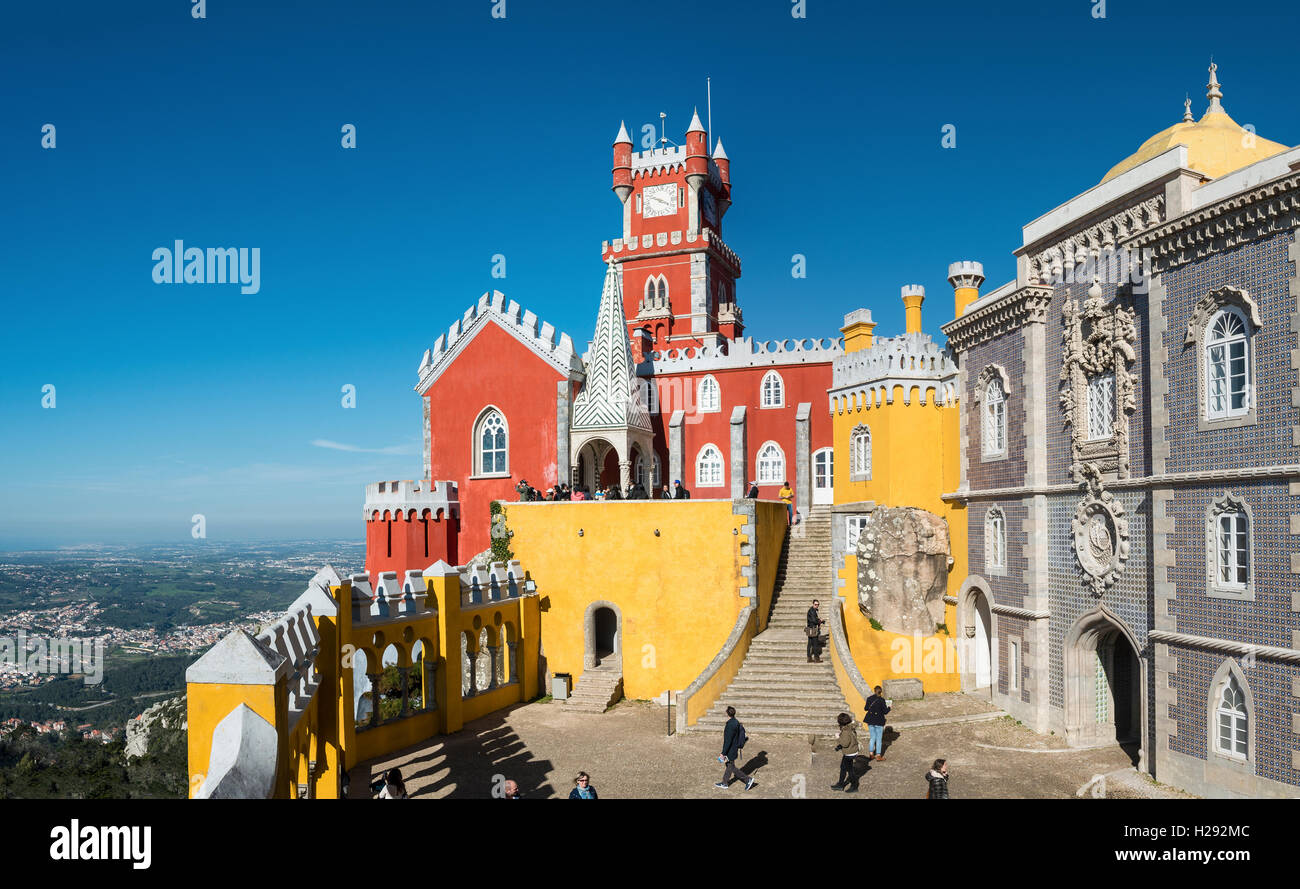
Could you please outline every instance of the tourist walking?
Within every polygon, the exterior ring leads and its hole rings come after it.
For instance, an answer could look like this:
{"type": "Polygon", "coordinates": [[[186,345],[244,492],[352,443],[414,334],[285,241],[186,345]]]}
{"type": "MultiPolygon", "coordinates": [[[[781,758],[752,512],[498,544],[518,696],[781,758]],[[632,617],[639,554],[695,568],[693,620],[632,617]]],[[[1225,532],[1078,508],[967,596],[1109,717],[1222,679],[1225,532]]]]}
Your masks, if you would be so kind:
{"type": "Polygon", "coordinates": [[[690,492],[681,484],[680,480],[674,480],[674,495],[673,499],[679,500],[690,499],[690,492]]]}
{"type": "Polygon", "coordinates": [[[779,497],[785,505],[787,509],[787,514],[788,526],[792,526],[794,523],[793,500],[794,494],[789,481],[785,481],[779,492],[779,497]]]}
{"type": "Polygon", "coordinates": [[[842,752],[839,781],[830,788],[834,790],[844,790],[848,793],[856,793],[859,788],[860,774],[858,770],[858,756],[860,752],[860,746],[852,716],[848,713],[842,712],[837,717],[839,732],[836,749],[842,752]]]}
{"type": "Polygon", "coordinates": [[[949,771],[945,759],[935,759],[933,766],[926,776],[928,782],[927,799],[949,799],[948,783],[949,771]]]}
{"type": "Polygon", "coordinates": [[[736,761],[741,754],[747,738],[744,728],[736,717],[736,709],[730,705],[726,709],[728,720],[724,727],[722,752],[717,759],[726,766],[721,780],[713,785],[718,788],[725,789],[729,786],[730,780],[733,776],[745,781],[747,791],[754,786],[755,780],[737,767],[736,761]]]}
{"type": "Polygon", "coordinates": [[[394,767],[385,773],[383,781],[384,785],[376,798],[380,799],[409,799],[400,770],[394,767]]]}
{"type": "Polygon", "coordinates": [[[579,772],[575,780],[575,785],[570,794],[568,799],[597,799],[598,795],[595,788],[590,783],[590,778],[586,772],[579,772]]]}
{"type": "Polygon", "coordinates": [[[883,732],[886,722],[886,715],[892,710],[883,696],[881,686],[877,685],[874,689],[874,693],[866,699],[864,721],[869,729],[868,760],[885,761],[882,754],[883,732]]]}
{"type": "Polygon", "coordinates": [[[806,630],[807,640],[807,654],[809,663],[821,663],[820,648],[821,626],[826,623],[819,615],[819,600],[814,600],[807,613],[807,626],[806,630]]]}

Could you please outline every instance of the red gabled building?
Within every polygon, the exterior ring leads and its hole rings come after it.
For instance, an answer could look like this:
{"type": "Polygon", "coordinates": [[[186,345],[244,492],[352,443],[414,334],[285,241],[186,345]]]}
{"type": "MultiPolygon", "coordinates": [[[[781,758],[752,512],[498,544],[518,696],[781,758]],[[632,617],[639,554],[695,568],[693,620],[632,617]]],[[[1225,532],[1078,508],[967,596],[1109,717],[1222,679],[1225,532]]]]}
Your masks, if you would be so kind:
{"type": "MultiPolygon", "coordinates": [[[[622,209],[621,236],[602,246],[607,276],[588,353],[578,354],[571,339],[497,291],[480,297],[424,355],[416,388],[424,400],[424,479],[451,480],[457,505],[435,532],[455,538],[441,547],[451,561],[465,561],[489,547],[489,505],[494,499],[515,500],[520,479],[541,491],[559,483],[594,487],[639,480],[655,492],[679,478],[696,499],[743,497],[751,480],[758,480],[761,498],[774,499],[784,480],[792,482],[802,514],[815,502],[831,503],[831,422],[824,405],[834,357],[843,353],[840,339],[758,342],[746,337],[737,292],[741,261],[722,239],[722,221],[731,206],[730,162],[720,142],[709,155],[709,137],[696,114],[681,145],[636,152],[623,126],[613,146],[613,189],[622,209]]],[[[368,566],[383,564],[383,571],[422,567],[429,529],[419,521],[437,516],[436,504],[408,503],[399,510],[417,521],[393,527],[372,524],[382,514],[367,496],[368,566]],[[369,551],[395,534],[401,541],[401,557],[372,558],[369,551]]],[[[426,481],[421,497],[435,489],[426,481]]]]}

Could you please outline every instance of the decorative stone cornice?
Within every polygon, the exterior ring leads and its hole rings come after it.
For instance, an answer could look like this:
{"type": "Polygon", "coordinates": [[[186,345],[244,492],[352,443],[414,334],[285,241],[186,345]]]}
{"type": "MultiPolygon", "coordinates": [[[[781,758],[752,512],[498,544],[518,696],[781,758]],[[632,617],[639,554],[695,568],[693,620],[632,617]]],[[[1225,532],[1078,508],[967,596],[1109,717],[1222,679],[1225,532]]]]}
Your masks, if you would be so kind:
{"type": "Polygon", "coordinates": [[[1096,260],[1104,252],[1114,251],[1120,244],[1164,221],[1165,215],[1165,199],[1162,192],[1133,202],[1121,210],[1090,224],[1081,226],[1065,236],[1055,233],[1033,245],[1027,245],[1016,253],[1028,255],[1028,281],[1033,284],[1045,284],[1061,280],[1066,269],[1072,269],[1089,260],[1096,260]]]}
{"type": "Polygon", "coordinates": [[[1158,273],[1164,270],[1300,224],[1300,170],[1278,178],[1177,218],[1134,237],[1130,245],[1141,248],[1151,260],[1153,272],[1158,273]]]}
{"type": "Polygon", "coordinates": [[[602,243],[602,260],[606,262],[681,253],[683,247],[705,250],[729,266],[734,276],[739,278],[741,270],[740,257],[711,229],[705,228],[697,233],[686,231],[661,232],[602,243]]]}
{"type": "Polygon", "coordinates": [[[1152,642],[1187,648],[1195,648],[1239,656],[1253,655],[1257,659],[1273,660],[1293,664],[1300,664],[1300,650],[1273,646],[1263,646],[1223,639],[1212,638],[1162,630],[1151,630],[1147,638],[1152,642]]]}
{"type": "Polygon", "coordinates": [[[964,314],[941,328],[948,339],[948,348],[955,354],[968,349],[1027,324],[1045,322],[1053,291],[1047,287],[1032,285],[1017,289],[992,303],[964,314]]]}
{"type": "Polygon", "coordinates": [[[1031,610],[994,603],[990,605],[990,610],[1000,615],[1018,618],[1028,620],[1036,620],[1047,619],[1051,616],[1050,612],[1041,610],[1031,610]]]}
{"type": "MultiPolygon", "coordinates": [[[[1166,487],[1183,484],[1213,484],[1223,482],[1257,481],[1277,478],[1300,477],[1300,464],[1226,468],[1193,472],[1169,473],[1113,480],[1106,486],[1111,489],[1137,489],[1166,487]]],[[[1032,486],[961,490],[940,495],[945,502],[962,502],[974,500],[1021,498],[1030,496],[1064,494],[1078,491],[1078,485],[1072,484],[1032,486]]]]}

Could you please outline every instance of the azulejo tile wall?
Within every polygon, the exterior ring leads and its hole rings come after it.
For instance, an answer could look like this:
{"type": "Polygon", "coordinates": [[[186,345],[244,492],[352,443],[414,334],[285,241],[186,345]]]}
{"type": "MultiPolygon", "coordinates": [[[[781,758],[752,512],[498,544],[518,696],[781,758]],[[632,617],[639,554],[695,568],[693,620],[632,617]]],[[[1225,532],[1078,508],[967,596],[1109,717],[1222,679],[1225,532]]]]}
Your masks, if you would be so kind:
{"type": "Polygon", "coordinates": [[[1025,477],[1024,435],[1025,403],[1023,337],[1019,331],[995,338],[968,351],[967,368],[967,417],[968,443],[967,477],[972,490],[1021,486],[1025,477]],[[982,456],[984,399],[981,392],[976,403],[976,390],[981,372],[992,363],[1001,366],[1007,373],[1010,383],[1007,401],[1007,449],[1005,457],[987,460],[982,456]]]}

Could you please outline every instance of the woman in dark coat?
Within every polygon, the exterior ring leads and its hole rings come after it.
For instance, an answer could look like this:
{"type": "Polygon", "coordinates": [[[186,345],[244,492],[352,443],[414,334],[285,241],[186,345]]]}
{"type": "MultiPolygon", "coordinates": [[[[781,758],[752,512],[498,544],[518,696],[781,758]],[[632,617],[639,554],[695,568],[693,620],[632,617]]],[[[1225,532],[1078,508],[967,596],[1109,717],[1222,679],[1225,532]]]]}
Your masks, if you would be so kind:
{"type": "Polygon", "coordinates": [[[948,799],[948,768],[944,759],[936,759],[931,770],[926,775],[929,786],[926,799],[948,799]]]}

